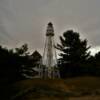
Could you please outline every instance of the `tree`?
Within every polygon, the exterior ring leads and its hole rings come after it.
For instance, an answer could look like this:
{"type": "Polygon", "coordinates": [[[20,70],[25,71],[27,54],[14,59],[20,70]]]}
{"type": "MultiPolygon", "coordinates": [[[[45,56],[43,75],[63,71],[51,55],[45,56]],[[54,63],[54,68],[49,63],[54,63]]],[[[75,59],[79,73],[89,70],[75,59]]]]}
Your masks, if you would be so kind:
{"type": "Polygon", "coordinates": [[[26,44],[22,45],[19,49],[18,47],[15,51],[15,53],[13,49],[8,50],[7,48],[2,48],[4,47],[0,46],[0,79],[2,79],[2,83],[4,80],[4,83],[10,82],[14,82],[19,80],[22,79],[23,79],[22,72],[22,65],[27,65],[31,64],[31,62],[29,58],[28,51],[28,46],[29,45],[26,44]]]}
{"type": "Polygon", "coordinates": [[[18,55],[25,56],[29,54],[28,50],[28,46],[29,45],[25,44],[23,45],[19,48],[15,48],[15,51],[18,55]]]}
{"type": "Polygon", "coordinates": [[[100,76],[100,50],[99,52],[95,54],[94,59],[94,61],[93,72],[95,76],[100,76]]]}
{"type": "Polygon", "coordinates": [[[39,74],[38,71],[39,73],[39,68],[41,61],[42,57],[38,51],[34,51],[29,57],[28,61],[30,61],[25,65],[23,67],[23,76],[25,76],[27,78],[33,78],[34,76],[39,74]]]}
{"type": "Polygon", "coordinates": [[[90,54],[90,52],[88,52],[88,50],[90,47],[91,46],[87,46],[87,40],[85,39],[86,40],[81,40],[80,37],[79,33],[75,32],[73,30],[69,30],[63,33],[63,36],[60,36],[60,42],[62,43],[58,44],[57,44],[56,48],[62,52],[59,54],[60,58],[59,60],[60,64],[59,63],[61,71],[61,72],[63,76],[63,77],[69,74],[69,75],[72,74],[70,75],[74,74],[78,74],[82,73],[83,69],[81,71],[80,67],[82,68],[84,65],[90,54]]]}

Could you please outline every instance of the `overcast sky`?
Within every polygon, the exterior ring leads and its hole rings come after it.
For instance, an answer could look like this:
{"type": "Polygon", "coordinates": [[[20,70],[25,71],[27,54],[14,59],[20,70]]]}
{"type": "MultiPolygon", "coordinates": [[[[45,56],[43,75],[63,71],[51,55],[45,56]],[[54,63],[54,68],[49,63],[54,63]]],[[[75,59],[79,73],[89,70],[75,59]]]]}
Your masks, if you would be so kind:
{"type": "Polygon", "coordinates": [[[58,38],[60,34],[61,36],[63,32],[69,29],[73,29],[78,32],[80,33],[82,39],[87,38],[88,40],[88,44],[92,46],[93,47],[92,51],[96,53],[99,49],[100,45],[100,0],[0,0],[0,44],[2,44],[6,46],[15,48],[16,46],[20,46],[24,43],[28,43],[30,50],[34,50],[36,49],[40,51],[42,51],[44,47],[45,33],[47,25],[47,24],[50,20],[54,25],[55,31],[55,40],[56,43],[59,39],[58,38]]]}

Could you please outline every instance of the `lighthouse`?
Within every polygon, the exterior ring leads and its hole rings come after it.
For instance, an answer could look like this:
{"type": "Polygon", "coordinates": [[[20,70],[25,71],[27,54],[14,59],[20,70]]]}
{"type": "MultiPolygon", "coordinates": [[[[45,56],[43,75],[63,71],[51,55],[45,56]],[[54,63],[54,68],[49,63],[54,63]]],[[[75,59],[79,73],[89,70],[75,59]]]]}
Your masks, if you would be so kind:
{"type": "Polygon", "coordinates": [[[52,79],[56,78],[60,78],[59,67],[58,69],[57,62],[57,58],[55,46],[54,37],[55,36],[54,32],[54,28],[52,23],[50,21],[47,26],[46,32],[45,36],[46,36],[45,42],[44,51],[42,59],[42,63],[40,73],[40,77],[43,78],[48,78],[52,79]]]}

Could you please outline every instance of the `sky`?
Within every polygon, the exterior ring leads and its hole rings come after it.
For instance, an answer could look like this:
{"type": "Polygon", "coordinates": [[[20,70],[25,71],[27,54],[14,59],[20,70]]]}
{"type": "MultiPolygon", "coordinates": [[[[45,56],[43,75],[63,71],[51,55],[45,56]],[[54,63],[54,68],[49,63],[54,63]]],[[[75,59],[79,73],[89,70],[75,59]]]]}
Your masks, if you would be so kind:
{"type": "Polygon", "coordinates": [[[55,41],[56,43],[59,42],[59,36],[63,34],[66,30],[72,29],[77,32],[79,32],[82,39],[85,39],[85,37],[88,41],[88,46],[89,44],[92,48],[91,49],[92,55],[100,50],[100,0],[0,0],[0,45],[2,45],[6,46],[10,48],[15,48],[22,45],[22,44],[26,43],[29,45],[29,49],[30,51],[34,51],[36,49],[42,53],[44,48],[45,36],[47,25],[49,21],[53,23],[55,32],[55,41]]]}

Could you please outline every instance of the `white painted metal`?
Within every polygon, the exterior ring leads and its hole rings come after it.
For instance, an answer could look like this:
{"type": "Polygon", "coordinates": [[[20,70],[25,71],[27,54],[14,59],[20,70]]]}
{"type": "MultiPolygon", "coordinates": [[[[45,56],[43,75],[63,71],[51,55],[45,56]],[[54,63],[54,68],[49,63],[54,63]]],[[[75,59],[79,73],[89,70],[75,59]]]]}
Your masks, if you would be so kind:
{"type": "Polygon", "coordinates": [[[45,78],[60,78],[59,70],[58,69],[57,64],[57,60],[56,51],[54,45],[55,45],[54,40],[54,31],[53,24],[51,23],[49,23],[47,27],[46,35],[46,39],[45,44],[44,52],[42,60],[42,64],[40,70],[40,74],[41,72],[40,77],[45,78]]]}

